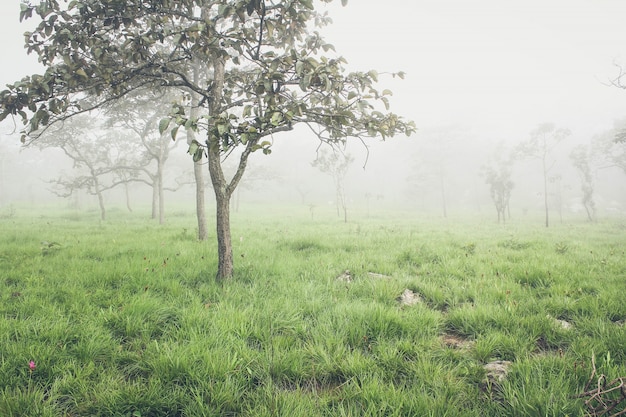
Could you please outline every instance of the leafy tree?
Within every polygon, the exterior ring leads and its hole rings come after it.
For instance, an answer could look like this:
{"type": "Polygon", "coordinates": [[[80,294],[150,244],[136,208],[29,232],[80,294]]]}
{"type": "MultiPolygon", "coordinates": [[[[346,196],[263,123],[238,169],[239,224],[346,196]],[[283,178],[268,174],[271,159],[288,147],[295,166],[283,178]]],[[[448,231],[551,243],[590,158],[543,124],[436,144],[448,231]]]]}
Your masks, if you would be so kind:
{"type": "Polygon", "coordinates": [[[591,166],[591,153],[586,145],[579,145],[574,148],[570,154],[570,157],[581,178],[581,190],[583,194],[581,201],[586,211],[589,221],[593,222],[595,219],[595,203],[593,198],[594,190],[594,183],[591,166]]]}
{"type": "Polygon", "coordinates": [[[510,211],[509,202],[514,184],[511,178],[512,174],[513,157],[502,157],[506,154],[501,146],[497,148],[491,161],[482,168],[482,173],[485,179],[485,183],[489,185],[491,197],[496,209],[498,222],[506,222],[507,214],[510,219],[510,211]]]}
{"type": "Polygon", "coordinates": [[[338,217],[343,213],[344,222],[347,222],[347,201],[345,193],[345,177],[348,169],[354,160],[352,156],[336,151],[331,152],[321,152],[313,162],[312,165],[317,168],[322,172],[331,176],[335,186],[335,200],[338,217]]]}
{"type": "Polygon", "coordinates": [[[29,2],[22,4],[21,20],[39,15],[40,23],[25,39],[28,52],[35,53],[46,69],[44,74],[27,77],[0,92],[0,120],[12,115],[21,117],[25,125],[22,141],[33,140],[55,122],[120,99],[139,89],[182,88],[199,98],[200,113],[186,112],[184,103],[177,106],[169,117],[159,123],[162,133],[173,123],[172,138],[180,127],[203,132],[204,138],[191,142],[190,149],[195,162],[206,157],[216,200],[216,221],[218,248],[218,280],[233,276],[233,256],[230,229],[229,201],[245,171],[249,156],[256,151],[271,153],[271,136],[291,130],[298,124],[308,126],[323,142],[340,143],[351,137],[381,136],[385,138],[400,133],[411,134],[416,127],[388,110],[390,90],[377,90],[378,72],[346,72],[345,59],[332,53],[335,48],[323,40],[316,28],[329,23],[328,15],[317,13],[313,0],[276,1],[272,0],[75,0],[62,4],[57,0],[45,0],[35,5],[29,2]],[[239,151],[238,167],[233,176],[226,178],[221,163],[235,148],[239,151]],[[199,78],[191,77],[193,65],[202,65],[199,78]]]}
{"type": "Polygon", "coordinates": [[[543,181],[543,188],[545,215],[545,225],[549,228],[548,181],[549,183],[549,175],[555,164],[556,160],[553,154],[557,145],[572,133],[567,129],[561,128],[556,128],[554,124],[550,123],[543,123],[530,132],[530,138],[519,145],[517,149],[519,155],[527,158],[539,160],[541,164],[543,181]]]}

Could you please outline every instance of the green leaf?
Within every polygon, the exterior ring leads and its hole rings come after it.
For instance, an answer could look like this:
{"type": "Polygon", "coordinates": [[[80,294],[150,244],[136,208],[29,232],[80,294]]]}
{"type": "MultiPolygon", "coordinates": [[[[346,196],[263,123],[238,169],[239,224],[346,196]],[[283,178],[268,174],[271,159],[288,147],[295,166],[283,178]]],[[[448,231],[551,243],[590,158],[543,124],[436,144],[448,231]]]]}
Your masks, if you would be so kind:
{"type": "Polygon", "coordinates": [[[310,10],[314,10],[314,7],[311,1],[309,0],[300,0],[300,3],[304,5],[304,6],[310,10]]]}
{"type": "Polygon", "coordinates": [[[189,145],[188,153],[192,155],[194,155],[200,147],[199,143],[195,140],[193,140],[189,145]]]}
{"type": "Polygon", "coordinates": [[[80,68],[77,71],[76,69],[76,74],[84,78],[88,78],[88,76],[84,69],[80,68]]]}
{"type": "Polygon", "coordinates": [[[159,132],[161,135],[166,131],[170,124],[171,120],[170,118],[163,118],[165,119],[161,119],[159,123],[159,132]]]}
{"type": "Polygon", "coordinates": [[[175,126],[171,131],[171,137],[173,141],[175,141],[178,130],[180,126],[175,126]]]}

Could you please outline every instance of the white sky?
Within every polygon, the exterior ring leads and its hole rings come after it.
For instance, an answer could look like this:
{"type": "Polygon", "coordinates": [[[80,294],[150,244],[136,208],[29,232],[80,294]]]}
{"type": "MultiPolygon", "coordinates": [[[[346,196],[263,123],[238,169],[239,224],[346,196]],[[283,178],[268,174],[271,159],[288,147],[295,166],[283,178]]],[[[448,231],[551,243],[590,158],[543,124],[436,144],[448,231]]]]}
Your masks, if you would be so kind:
{"type": "MultiPolygon", "coordinates": [[[[461,123],[487,135],[518,140],[527,137],[529,131],[541,122],[553,122],[580,135],[597,133],[611,127],[613,120],[626,115],[626,91],[604,85],[618,73],[614,61],[626,65],[626,0],[432,0],[350,0],[345,9],[336,4],[327,7],[335,23],[324,31],[326,40],[336,46],[338,52],[347,58],[354,69],[407,72],[407,78],[400,82],[381,78],[381,88],[393,89],[392,110],[416,122],[418,128],[461,123]]],[[[36,70],[36,59],[25,54],[22,34],[28,27],[19,24],[19,0],[0,0],[0,57],[0,87],[36,70]]]]}

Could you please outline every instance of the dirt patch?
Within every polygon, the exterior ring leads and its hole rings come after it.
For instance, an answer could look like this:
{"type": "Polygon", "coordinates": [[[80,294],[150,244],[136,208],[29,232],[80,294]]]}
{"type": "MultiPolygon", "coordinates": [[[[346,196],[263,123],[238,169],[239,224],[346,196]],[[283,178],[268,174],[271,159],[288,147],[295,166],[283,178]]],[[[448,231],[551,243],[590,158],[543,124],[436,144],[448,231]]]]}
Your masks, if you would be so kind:
{"type": "Polygon", "coordinates": [[[472,340],[467,339],[461,336],[453,334],[446,334],[441,337],[442,341],[446,347],[465,350],[469,349],[476,343],[472,340]]]}

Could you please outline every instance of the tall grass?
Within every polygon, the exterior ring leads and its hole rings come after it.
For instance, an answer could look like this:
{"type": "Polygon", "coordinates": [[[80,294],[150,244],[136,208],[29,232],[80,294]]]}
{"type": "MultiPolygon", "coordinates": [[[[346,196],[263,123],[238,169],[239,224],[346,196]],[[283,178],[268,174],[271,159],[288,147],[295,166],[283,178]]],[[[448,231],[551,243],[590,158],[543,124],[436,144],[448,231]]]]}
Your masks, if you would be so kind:
{"type": "Polygon", "coordinates": [[[452,222],[433,219],[376,217],[345,224],[331,217],[311,219],[306,209],[259,207],[232,216],[237,272],[232,282],[215,283],[216,244],[195,241],[193,214],[180,212],[161,227],[138,215],[113,211],[108,222],[97,221],[97,213],[55,212],[21,212],[0,222],[0,416],[485,416],[585,415],[583,399],[577,398],[591,375],[591,358],[595,356],[608,378],[626,375],[626,303],[622,300],[626,289],[625,222],[616,220],[599,224],[573,223],[548,229],[532,224],[497,225],[483,222],[452,222]],[[486,383],[485,364],[494,360],[511,361],[507,377],[496,384],[486,383]],[[414,305],[401,305],[398,297],[408,288],[422,300],[414,305]],[[337,279],[348,270],[350,279],[337,279]]]}

